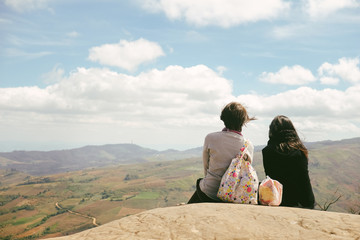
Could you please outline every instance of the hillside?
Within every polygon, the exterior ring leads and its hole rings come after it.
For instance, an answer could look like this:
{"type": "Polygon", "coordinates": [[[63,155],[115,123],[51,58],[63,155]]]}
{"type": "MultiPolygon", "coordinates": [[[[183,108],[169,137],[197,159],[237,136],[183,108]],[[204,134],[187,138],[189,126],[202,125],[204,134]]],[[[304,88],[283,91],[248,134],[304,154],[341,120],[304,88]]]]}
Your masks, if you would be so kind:
{"type": "Polygon", "coordinates": [[[0,171],[0,178],[2,182],[9,177],[20,180],[17,184],[7,185],[3,184],[0,190],[0,236],[12,236],[16,239],[32,236],[34,237],[70,234],[93,227],[92,220],[57,208],[56,202],[63,208],[88,216],[96,217],[97,223],[101,225],[110,221],[146,210],[160,207],[173,206],[188,199],[194,190],[194,182],[201,171],[200,158],[182,160],[113,166],[101,168],[97,168],[40,177],[25,176],[22,172],[7,170],[0,171]]]}
{"type": "MultiPolygon", "coordinates": [[[[70,234],[94,227],[92,216],[96,219],[96,223],[101,225],[120,218],[150,209],[161,207],[169,207],[188,200],[195,188],[195,180],[203,175],[201,156],[179,160],[174,160],[175,156],[167,161],[163,157],[170,153],[180,158],[179,151],[169,151],[161,156],[163,160],[155,162],[156,155],[151,155],[153,159],[145,157],[147,162],[132,164],[116,164],[100,168],[89,168],[82,170],[43,176],[32,176],[26,173],[12,169],[0,169],[0,236],[16,239],[27,237],[43,237],[58,236],[70,234]]],[[[310,147],[310,174],[317,202],[323,204],[337,196],[342,195],[338,202],[332,205],[328,210],[340,212],[360,212],[360,194],[359,189],[360,177],[358,173],[360,168],[360,138],[341,141],[317,143],[310,147]],[[338,188],[338,193],[333,194],[338,188]]],[[[258,173],[259,179],[265,179],[262,164],[261,153],[257,151],[254,158],[254,166],[258,173]]],[[[194,153],[202,149],[195,149],[194,153]]]]}
{"type": "MultiPolygon", "coordinates": [[[[75,171],[90,168],[102,167],[110,165],[125,164],[132,164],[157,161],[162,161],[177,160],[196,157],[201,157],[202,151],[201,147],[180,151],[171,149],[163,151],[159,151],[143,147],[133,144],[109,144],[100,146],[87,146],[80,148],[67,150],[45,151],[17,151],[0,153],[0,165],[2,169],[11,169],[24,172],[30,175],[41,176],[65,172],[75,171]]],[[[360,138],[356,138],[338,141],[324,141],[320,142],[306,143],[306,146],[311,150],[317,151],[319,149],[329,149],[333,152],[342,146],[357,146],[360,142],[360,138]],[[335,145],[335,149],[331,148],[335,145]]],[[[255,146],[255,155],[258,160],[255,164],[261,163],[258,167],[262,167],[262,158],[261,151],[264,146],[255,146]]],[[[358,151],[355,150],[353,158],[358,157],[358,151]]]]}
{"type": "Polygon", "coordinates": [[[315,196],[318,196],[317,200],[321,202],[332,199],[331,195],[338,196],[342,195],[338,203],[331,209],[335,211],[345,211],[350,212],[356,209],[358,213],[360,209],[360,138],[359,138],[332,142],[320,142],[315,146],[310,147],[309,160],[309,167],[315,196]]]}
{"type": "Polygon", "coordinates": [[[87,146],[80,148],[67,150],[47,151],[16,151],[4,153],[0,153],[0,166],[4,169],[15,169],[33,175],[39,176],[78,170],[89,168],[100,167],[117,164],[130,164],[154,161],[169,160],[175,160],[199,156],[201,153],[201,148],[192,149],[184,151],[171,150],[159,151],[141,147],[134,144],[110,144],[112,145],[94,146],[87,146]]]}

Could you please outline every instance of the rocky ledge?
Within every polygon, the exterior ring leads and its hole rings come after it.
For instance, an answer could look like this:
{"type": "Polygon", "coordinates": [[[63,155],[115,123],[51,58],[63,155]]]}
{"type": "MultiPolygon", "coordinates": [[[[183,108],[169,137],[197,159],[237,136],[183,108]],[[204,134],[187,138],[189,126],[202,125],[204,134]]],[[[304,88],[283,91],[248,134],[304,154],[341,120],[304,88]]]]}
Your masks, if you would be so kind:
{"type": "Polygon", "coordinates": [[[90,240],[115,239],[245,239],[314,239],[318,240],[323,239],[360,239],[360,216],[351,214],[328,212],[295,208],[279,207],[271,207],[256,205],[228,204],[209,203],[185,205],[171,207],[154,209],[120,219],[73,235],[51,239],[58,240],[81,240],[86,239],[90,240]]]}

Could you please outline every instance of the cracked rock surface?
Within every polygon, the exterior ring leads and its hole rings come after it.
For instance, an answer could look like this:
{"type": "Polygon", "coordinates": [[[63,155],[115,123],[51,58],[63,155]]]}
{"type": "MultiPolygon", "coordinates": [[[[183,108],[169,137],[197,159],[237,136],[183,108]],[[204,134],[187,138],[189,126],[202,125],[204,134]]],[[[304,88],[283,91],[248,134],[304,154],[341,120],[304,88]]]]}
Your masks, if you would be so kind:
{"type": "Polygon", "coordinates": [[[360,239],[360,216],[358,215],[295,208],[279,207],[272,207],[256,205],[233,204],[217,203],[203,203],[199,204],[184,205],[165,208],[160,208],[147,211],[120,219],[76,234],[52,239],[56,240],[109,239],[177,239],[264,239],[327,239],[360,239]]]}

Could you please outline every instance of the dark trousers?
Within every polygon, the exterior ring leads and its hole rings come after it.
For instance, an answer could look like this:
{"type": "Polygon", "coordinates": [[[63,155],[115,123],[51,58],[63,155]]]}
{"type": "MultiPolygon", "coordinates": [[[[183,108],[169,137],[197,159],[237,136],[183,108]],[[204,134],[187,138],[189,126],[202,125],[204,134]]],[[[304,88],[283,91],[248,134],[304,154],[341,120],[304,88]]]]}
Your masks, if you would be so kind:
{"type": "Polygon", "coordinates": [[[209,202],[221,202],[221,200],[219,199],[215,200],[209,197],[204,193],[201,190],[199,185],[202,178],[199,178],[196,183],[196,190],[188,202],[188,204],[196,203],[209,202]]]}

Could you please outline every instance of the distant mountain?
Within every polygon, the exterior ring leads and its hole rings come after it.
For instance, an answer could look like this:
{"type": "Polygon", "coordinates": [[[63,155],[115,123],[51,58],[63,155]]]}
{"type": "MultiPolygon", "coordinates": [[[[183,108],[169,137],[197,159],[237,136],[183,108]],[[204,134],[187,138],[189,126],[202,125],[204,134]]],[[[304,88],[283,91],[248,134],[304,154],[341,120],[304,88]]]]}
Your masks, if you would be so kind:
{"type": "MultiPolygon", "coordinates": [[[[201,157],[201,147],[184,151],[171,150],[163,151],[157,151],[130,144],[117,144],[101,146],[89,146],[78,149],[46,152],[28,152],[20,151],[9,153],[0,153],[0,239],[38,239],[42,237],[52,237],[72,234],[95,226],[91,217],[96,218],[96,223],[101,225],[116,219],[150,209],[171,206],[188,201],[195,189],[196,178],[203,177],[203,163],[201,157]],[[30,173],[58,172],[73,168],[84,168],[88,169],[38,176],[29,176],[30,173]],[[111,165],[106,167],[96,168],[96,164],[111,165]],[[17,171],[21,168],[27,169],[28,173],[17,171]]],[[[314,143],[306,143],[309,149],[309,173],[316,201],[321,207],[337,199],[330,207],[329,211],[347,212],[360,214],[360,138],[339,141],[326,141],[314,143]]],[[[254,155],[253,165],[257,172],[260,181],[265,179],[260,146],[254,155]]]]}
{"type": "Polygon", "coordinates": [[[80,170],[88,168],[100,167],[109,165],[124,164],[130,164],[155,161],[168,160],[175,160],[200,156],[201,152],[201,148],[197,148],[184,151],[171,150],[159,151],[141,147],[134,144],[109,144],[111,145],[95,146],[87,146],[80,148],[68,150],[44,151],[17,151],[2,153],[0,153],[0,166],[5,169],[14,169],[25,172],[32,175],[46,175],[64,172],[80,170]]]}
{"type": "MultiPolygon", "coordinates": [[[[87,146],[75,149],[50,151],[17,151],[0,153],[0,166],[4,169],[15,169],[31,175],[39,176],[52,174],[106,166],[110,165],[142,163],[147,162],[176,160],[197,157],[201,157],[202,153],[202,147],[195,148],[183,151],[171,149],[163,151],[159,151],[143,147],[133,144],[110,144],[99,146],[87,146]]],[[[356,138],[337,141],[325,141],[310,143],[305,143],[311,152],[312,150],[334,146],[345,145],[360,143],[360,138],[356,138]]],[[[264,146],[255,146],[255,164],[261,166],[263,162],[256,159],[262,159],[261,151],[264,146]]]]}

